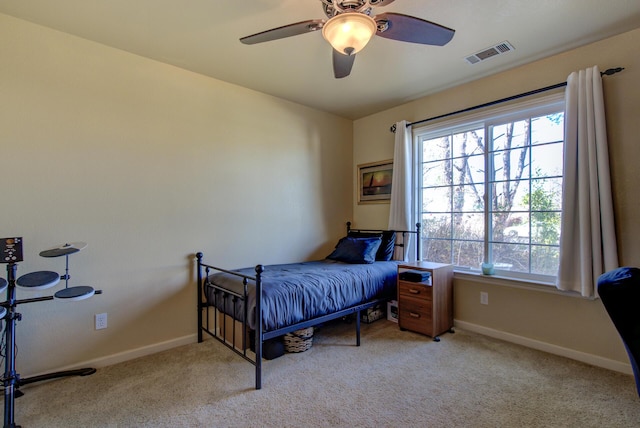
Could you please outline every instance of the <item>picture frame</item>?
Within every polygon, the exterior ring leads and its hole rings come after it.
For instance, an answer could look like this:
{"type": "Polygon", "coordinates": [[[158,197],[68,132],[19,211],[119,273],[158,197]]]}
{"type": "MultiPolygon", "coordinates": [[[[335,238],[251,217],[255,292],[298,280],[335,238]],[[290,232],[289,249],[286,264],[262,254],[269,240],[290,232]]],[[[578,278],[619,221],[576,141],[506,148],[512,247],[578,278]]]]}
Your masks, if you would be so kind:
{"type": "Polygon", "coordinates": [[[358,204],[385,203],[390,203],[393,172],[393,160],[381,161],[357,165],[358,173],[358,204]]]}

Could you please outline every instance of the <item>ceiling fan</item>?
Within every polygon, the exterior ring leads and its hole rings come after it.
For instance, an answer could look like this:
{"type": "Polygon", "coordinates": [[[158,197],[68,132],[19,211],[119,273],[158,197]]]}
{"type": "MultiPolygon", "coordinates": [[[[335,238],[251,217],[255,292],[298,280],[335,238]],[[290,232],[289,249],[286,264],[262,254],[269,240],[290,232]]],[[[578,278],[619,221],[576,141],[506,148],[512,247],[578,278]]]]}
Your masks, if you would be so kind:
{"type": "Polygon", "coordinates": [[[375,35],[390,39],[421,44],[443,46],[451,40],[454,34],[455,30],[415,17],[397,13],[388,12],[371,16],[372,8],[379,6],[387,6],[396,0],[320,0],[328,20],[316,19],[299,22],[268,30],[241,38],[240,41],[245,44],[255,44],[322,30],[323,37],[333,46],[333,66],[335,78],[342,78],[348,76],[351,72],[356,55],[370,40],[375,35]]]}

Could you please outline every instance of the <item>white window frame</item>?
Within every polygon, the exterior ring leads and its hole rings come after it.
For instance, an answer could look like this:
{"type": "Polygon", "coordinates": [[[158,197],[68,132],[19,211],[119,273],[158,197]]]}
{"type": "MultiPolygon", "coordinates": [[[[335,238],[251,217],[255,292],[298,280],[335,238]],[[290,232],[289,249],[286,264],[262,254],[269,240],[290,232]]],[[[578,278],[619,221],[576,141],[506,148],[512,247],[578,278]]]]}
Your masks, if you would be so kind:
{"type": "MultiPolygon", "coordinates": [[[[415,159],[414,192],[416,202],[417,218],[421,218],[422,196],[421,188],[422,154],[420,142],[467,130],[473,127],[485,129],[485,139],[488,140],[488,130],[490,126],[503,124],[509,121],[515,121],[538,116],[542,116],[560,111],[565,112],[565,105],[564,90],[555,93],[485,108],[480,111],[448,118],[413,128],[412,133],[415,159]]],[[[556,276],[522,272],[496,270],[494,275],[502,277],[548,285],[554,285],[556,276]]],[[[485,206],[484,210],[485,222],[484,244],[485,258],[489,245],[488,230],[485,224],[489,221],[488,212],[488,206],[485,194],[485,206]]],[[[457,271],[480,273],[480,266],[475,267],[456,267],[457,271]]],[[[486,163],[487,155],[485,151],[485,165],[486,163]]]]}

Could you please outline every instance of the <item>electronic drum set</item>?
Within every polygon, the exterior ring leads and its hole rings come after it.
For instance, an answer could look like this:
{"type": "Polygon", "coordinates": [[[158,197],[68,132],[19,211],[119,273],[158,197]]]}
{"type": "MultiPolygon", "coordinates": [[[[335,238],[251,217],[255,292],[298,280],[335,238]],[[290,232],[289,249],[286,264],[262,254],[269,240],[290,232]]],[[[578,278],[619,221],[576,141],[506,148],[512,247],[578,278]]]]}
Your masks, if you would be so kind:
{"type": "Polygon", "coordinates": [[[0,303],[0,320],[6,321],[4,345],[7,349],[0,349],[0,352],[4,351],[5,359],[5,371],[3,380],[5,400],[4,419],[4,427],[16,427],[14,420],[14,399],[22,395],[18,388],[23,385],[44,380],[75,375],[83,376],[95,373],[95,368],[86,368],[57,372],[23,379],[15,372],[15,331],[16,321],[21,320],[21,314],[15,311],[18,304],[29,303],[56,299],[67,301],[77,301],[86,299],[103,292],[88,286],[77,286],[69,287],[69,256],[78,252],[87,247],[85,242],[76,242],[61,244],[38,253],[41,257],[50,258],[65,257],[65,274],[61,275],[53,271],[38,271],[26,274],[16,278],[17,267],[16,263],[23,261],[22,248],[22,238],[2,238],[0,242],[0,263],[7,264],[7,279],[0,278],[0,294],[6,290],[7,297],[5,302],[0,303]],[[65,283],[65,287],[50,296],[16,300],[16,288],[31,291],[40,291],[56,286],[62,279],[65,283]]]}
{"type": "Polygon", "coordinates": [[[39,271],[30,273],[23,275],[17,279],[16,284],[19,288],[27,290],[43,290],[53,287],[58,284],[60,280],[65,280],[65,288],[56,292],[53,297],[62,300],[74,301],[86,299],[94,295],[95,291],[92,287],[86,286],[81,286],[69,287],[68,282],[70,278],[69,273],[69,256],[86,248],[87,244],[83,242],[73,242],[59,245],[39,253],[40,257],[51,258],[65,256],[65,274],[61,276],[56,272],[50,271],[39,271]]]}

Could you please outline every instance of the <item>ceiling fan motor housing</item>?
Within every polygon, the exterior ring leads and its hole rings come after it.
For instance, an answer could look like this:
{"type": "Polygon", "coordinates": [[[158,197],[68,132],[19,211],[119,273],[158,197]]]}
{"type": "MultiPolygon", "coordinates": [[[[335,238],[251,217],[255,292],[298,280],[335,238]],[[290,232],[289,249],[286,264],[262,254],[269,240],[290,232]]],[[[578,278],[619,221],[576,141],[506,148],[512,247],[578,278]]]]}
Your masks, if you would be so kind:
{"type": "Polygon", "coordinates": [[[355,12],[370,15],[371,11],[371,7],[381,2],[381,0],[321,0],[325,14],[329,19],[342,13],[355,12]]]}

